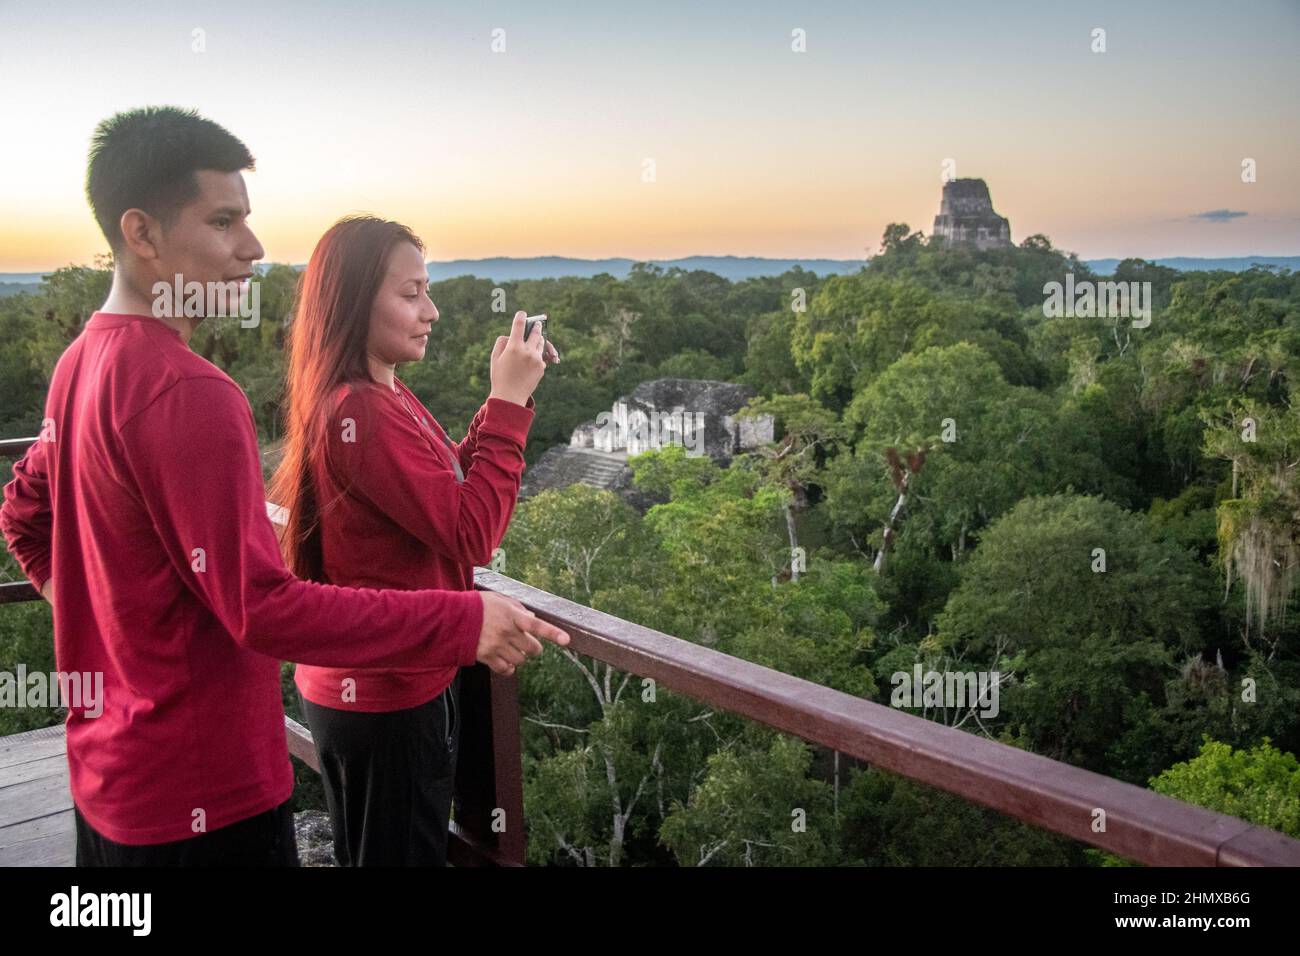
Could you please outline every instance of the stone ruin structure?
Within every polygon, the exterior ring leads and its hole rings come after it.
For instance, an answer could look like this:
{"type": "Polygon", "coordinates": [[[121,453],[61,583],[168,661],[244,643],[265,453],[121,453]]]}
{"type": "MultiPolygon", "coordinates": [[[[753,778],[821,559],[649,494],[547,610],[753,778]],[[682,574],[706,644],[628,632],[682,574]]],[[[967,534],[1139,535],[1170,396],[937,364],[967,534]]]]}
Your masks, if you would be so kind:
{"type": "Polygon", "coordinates": [[[934,221],[933,236],[940,238],[945,245],[968,244],[980,250],[1012,246],[1008,220],[994,212],[987,184],[980,178],[951,179],[944,184],[940,210],[934,221]]]}
{"type": "Polygon", "coordinates": [[[629,396],[620,397],[609,412],[602,412],[595,420],[582,423],[573,430],[569,445],[550,448],[524,473],[520,494],[521,499],[551,488],[561,488],[578,482],[618,492],[638,506],[645,504],[632,485],[628,457],[670,444],[685,445],[688,455],[706,455],[723,467],[734,456],[774,441],[774,422],[771,415],[741,422],[732,417],[756,394],[755,389],[739,384],[693,379],[660,379],[639,384],[629,396]]]}

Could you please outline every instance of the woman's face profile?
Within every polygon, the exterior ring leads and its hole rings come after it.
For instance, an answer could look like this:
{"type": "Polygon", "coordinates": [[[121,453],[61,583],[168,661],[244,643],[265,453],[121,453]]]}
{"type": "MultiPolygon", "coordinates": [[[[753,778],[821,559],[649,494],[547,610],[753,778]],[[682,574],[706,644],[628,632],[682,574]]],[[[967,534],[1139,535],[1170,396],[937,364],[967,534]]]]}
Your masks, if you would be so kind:
{"type": "Polygon", "coordinates": [[[409,242],[400,242],[388,256],[387,271],[372,305],[367,345],[368,354],[384,364],[391,365],[422,360],[425,354],[430,328],[440,315],[427,293],[428,276],[420,249],[409,242]]]}

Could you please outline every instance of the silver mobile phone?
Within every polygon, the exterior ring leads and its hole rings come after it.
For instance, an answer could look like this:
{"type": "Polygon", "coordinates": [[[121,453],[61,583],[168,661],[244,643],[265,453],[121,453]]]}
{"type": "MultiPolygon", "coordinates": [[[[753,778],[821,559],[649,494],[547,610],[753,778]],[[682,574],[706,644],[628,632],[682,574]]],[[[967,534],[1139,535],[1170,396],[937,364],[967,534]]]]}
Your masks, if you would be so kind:
{"type": "Polygon", "coordinates": [[[538,328],[543,337],[546,337],[546,326],[547,316],[544,314],[534,316],[526,316],[525,323],[524,340],[527,341],[534,328],[538,328]]]}
{"type": "MultiPolygon", "coordinates": [[[[537,316],[526,316],[525,325],[524,340],[527,341],[531,332],[536,327],[543,338],[547,340],[553,355],[552,364],[557,364],[561,361],[558,349],[548,335],[546,329],[547,316],[542,314],[537,316]]],[[[543,349],[545,354],[545,345],[543,349]]]]}

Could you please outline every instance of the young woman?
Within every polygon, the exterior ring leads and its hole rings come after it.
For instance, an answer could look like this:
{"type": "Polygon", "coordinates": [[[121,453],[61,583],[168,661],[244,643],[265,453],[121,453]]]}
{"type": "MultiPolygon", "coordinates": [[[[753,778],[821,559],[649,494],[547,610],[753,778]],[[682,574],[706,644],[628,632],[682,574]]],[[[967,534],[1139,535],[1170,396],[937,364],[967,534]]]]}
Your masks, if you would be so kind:
{"type": "MultiPolygon", "coordinates": [[[[422,243],[403,225],[366,216],[341,219],[320,240],[305,271],[289,336],[285,455],[271,483],[271,497],[288,511],[282,541],[288,566],[301,578],[360,588],[473,588],[472,567],[488,563],[511,518],[524,465],[523,450],[535,408],[531,395],[554,352],[539,333],[523,340],[524,312],[517,313],[510,336],[498,337],[490,359],[491,393],[473,419],[463,443],[452,442],[429,411],[395,375],[397,364],[422,360],[438,311],[428,296],[422,243]]],[[[339,865],[445,865],[459,722],[457,718],[458,666],[419,669],[331,668],[298,664],[294,677],[317,751],[333,828],[335,855],[339,865]]],[[[467,647],[458,665],[473,665],[474,650],[467,647]]]]}

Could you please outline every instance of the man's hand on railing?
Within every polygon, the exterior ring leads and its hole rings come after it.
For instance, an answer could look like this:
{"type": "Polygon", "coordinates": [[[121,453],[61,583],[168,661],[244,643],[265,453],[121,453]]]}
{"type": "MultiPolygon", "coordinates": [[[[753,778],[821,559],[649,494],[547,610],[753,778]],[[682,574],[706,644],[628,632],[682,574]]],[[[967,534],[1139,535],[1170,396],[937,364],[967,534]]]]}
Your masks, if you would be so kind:
{"type": "Polygon", "coordinates": [[[537,638],[543,638],[564,647],[571,640],[566,632],[540,619],[516,600],[493,592],[482,591],[483,617],[476,658],[496,673],[509,676],[529,657],[541,656],[543,649],[537,638]]]}
{"type": "Polygon", "coordinates": [[[43,585],[40,592],[42,596],[52,607],[54,600],[54,586],[52,576],[43,585]]]}

